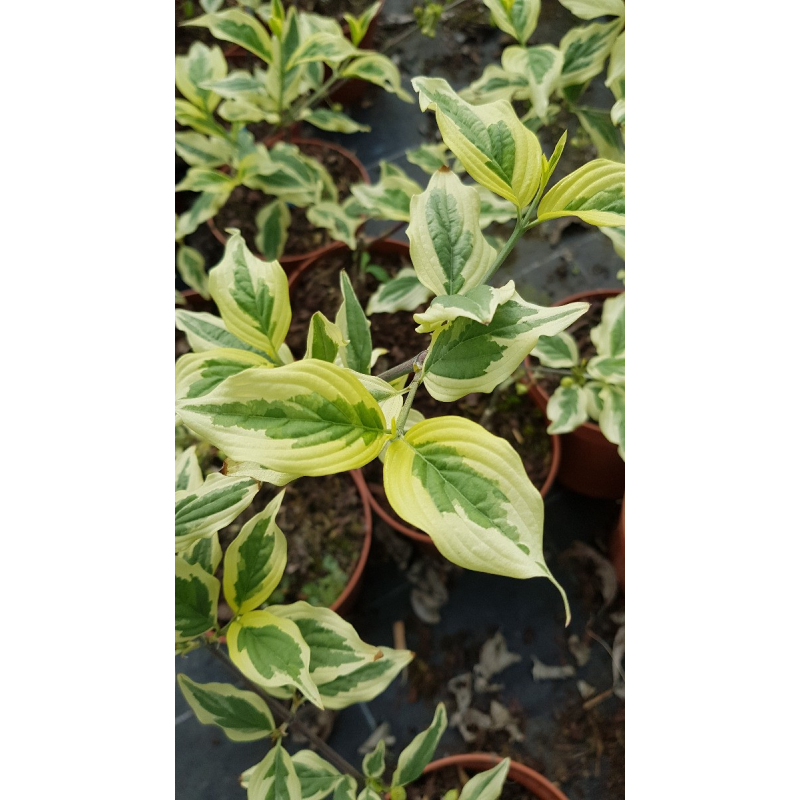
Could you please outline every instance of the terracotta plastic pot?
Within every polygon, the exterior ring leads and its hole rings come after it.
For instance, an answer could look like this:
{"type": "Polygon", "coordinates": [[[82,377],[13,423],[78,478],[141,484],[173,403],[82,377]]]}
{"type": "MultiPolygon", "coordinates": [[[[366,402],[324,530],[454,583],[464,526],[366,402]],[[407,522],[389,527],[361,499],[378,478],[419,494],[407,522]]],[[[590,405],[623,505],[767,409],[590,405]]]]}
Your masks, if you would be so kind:
{"type": "MultiPolygon", "coordinates": [[[[288,140],[293,144],[300,145],[306,144],[319,146],[339,153],[344,156],[358,169],[363,183],[371,183],[368,173],[363,165],[352,152],[334,143],[314,138],[302,138],[289,136],[288,140]]],[[[314,259],[330,251],[345,246],[340,242],[335,241],[314,250],[303,253],[284,255],[278,261],[288,273],[296,269],[302,264],[310,259],[314,259]]],[[[213,218],[207,220],[207,224],[215,237],[220,243],[225,244],[227,240],[227,235],[218,229],[213,218]]],[[[268,145],[276,140],[274,136],[272,139],[264,142],[268,145]]]]}
{"type": "MultiPolygon", "coordinates": [[[[524,765],[512,760],[509,769],[507,779],[531,792],[531,796],[540,800],[568,800],[565,794],[539,773],[524,765]]],[[[460,767],[469,773],[479,773],[492,768],[502,760],[498,755],[477,753],[456,755],[438,760],[431,763],[424,769],[423,774],[427,774],[451,767],[460,767]]]]}
{"type": "Polygon", "coordinates": [[[625,566],[625,502],[623,497],[621,509],[620,517],[616,526],[611,535],[609,546],[610,558],[616,574],[620,589],[624,592],[625,566]]]}
{"type": "MultiPolygon", "coordinates": [[[[618,452],[617,446],[606,439],[598,425],[593,422],[586,422],[570,433],[561,435],[561,462],[557,477],[561,484],[574,491],[596,498],[619,499],[623,497],[625,484],[625,464],[618,452]]],[[[554,305],[561,306],[573,302],[583,302],[602,301],[620,294],[622,290],[595,290],[574,294],[559,301],[554,305]]],[[[537,384],[532,382],[529,389],[547,404],[550,396],[537,384]]],[[[526,358],[526,365],[530,368],[530,361],[526,358]]]]}

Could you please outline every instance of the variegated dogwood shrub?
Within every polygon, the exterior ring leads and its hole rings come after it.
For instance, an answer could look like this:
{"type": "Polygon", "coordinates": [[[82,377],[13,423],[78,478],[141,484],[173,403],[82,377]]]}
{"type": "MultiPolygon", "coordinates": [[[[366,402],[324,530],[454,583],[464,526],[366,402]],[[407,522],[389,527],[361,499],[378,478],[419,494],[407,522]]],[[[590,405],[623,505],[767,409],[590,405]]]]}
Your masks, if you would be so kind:
{"type": "Polygon", "coordinates": [[[620,456],[625,459],[625,338],[624,327],[625,295],[623,293],[604,301],[601,322],[589,332],[597,354],[588,360],[581,358],[575,338],[565,331],[555,335],[541,337],[531,354],[537,358],[541,366],[554,371],[569,371],[548,401],[547,415],[551,422],[547,431],[554,434],[570,433],[589,419],[596,421],[607,439],[618,446],[620,456]]]}
{"type": "Polygon", "coordinates": [[[411,199],[408,235],[416,277],[434,296],[427,310],[415,316],[422,339],[418,357],[377,377],[370,373],[374,359],[369,322],[344,271],[340,277],[343,302],[333,322],[317,311],[311,319],[305,353],[291,353],[285,342],[291,316],[287,279],[279,262],[258,260],[233,229],[222,260],[209,274],[209,291],[222,316],[177,310],[177,323],[194,351],[177,361],[177,412],[183,424],[219,449],[227,457],[227,474],[283,485],[299,476],[321,476],[361,467],[381,456],[387,500],[399,517],[426,532],[443,555],[461,567],[518,578],[548,577],[564,595],[544,562],[542,551],[543,502],[510,444],[471,421],[451,415],[424,420],[411,408],[420,382],[434,399],[448,403],[473,392],[490,392],[513,373],[540,338],[561,332],[589,308],[585,302],[550,308],[530,304],[516,292],[513,280],[496,288],[487,283],[523,233],[547,219],[574,215],[594,225],[624,225],[624,165],[601,159],[589,163],[545,191],[564,145],[564,137],[549,160],[543,155],[537,137],[522,124],[507,101],[471,107],[440,78],[414,78],[422,109],[433,109],[445,142],[475,181],[515,205],[517,224],[499,253],[480,232],[480,194],[445,167],[433,175],[426,190],[411,199]]]}
{"type": "Polygon", "coordinates": [[[295,144],[276,140],[269,146],[256,140],[247,126],[267,122],[274,137],[296,122],[307,122],[323,130],[344,132],[369,131],[336,108],[321,106],[339,80],[358,78],[376,84],[410,102],[410,96],[401,88],[398,68],[382,54],[358,48],[380,4],[376,2],[358,17],[347,14],[352,39],[346,38],[337,20],[284,7],[281,0],[274,0],[255,9],[267,27],[255,15],[236,8],[205,14],[185,24],[207,28],[216,38],[240,46],[263,61],[263,67],[230,70],[220,47],[194,42],[187,55],[176,57],[176,85],[182,97],[175,99],[176,121],[187,129],[176,133],[176,151],[190,168],[175,190],[198,192],[190,209],[177,218],[178,269],[185,282],[207,297],[205,267],[201,254],[182,241],[224,206],[233,190],[240,185],[265,193],[265,203],[257,213],[257,247],[269,260],[282,256],[290,220],[289,204],[305,209],[310,223],[325,229],[336,239],[349,242],[361,220],[353,202],[338,203],[337,192],[330,174],[318,161],[303,154],[295,144]]]}

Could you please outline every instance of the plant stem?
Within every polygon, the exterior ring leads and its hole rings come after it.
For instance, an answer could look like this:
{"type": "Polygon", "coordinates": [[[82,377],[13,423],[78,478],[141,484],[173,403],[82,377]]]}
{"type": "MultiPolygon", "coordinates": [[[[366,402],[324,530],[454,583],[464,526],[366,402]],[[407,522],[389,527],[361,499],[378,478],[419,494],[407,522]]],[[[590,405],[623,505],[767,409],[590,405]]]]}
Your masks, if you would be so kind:
{"type": "Polygon", "coordinates": [[[294,717],[293,713],[263,691],[263,689],[240,673],[227,656],[214,647],[207,645],[208,651],[232,673],[247,684],[248,688],[264,699],[273,715],[283,721],[288,723],[308,740],[311,746],[342,772],[351,775],[356,778],[360,785],[364,783],[361,773],[321,739],[302,722],[294,717]]]}
{"type": "Polygon", "coordinates": [[[338,70],[333,70],[330,78],[323,83],[314,93],[294,109],[289,109],[289,118],[290,122],[297,121],[298,117],[304,110],[318,101],[325,95],[335,82],[339,81],[338,70]]]}
{"type": "Polygon", "coordinates": [[[407,418],[412,406],[415,395],[421,381],[423,375],[423,371],[421,367],[421,363],[415,359],[413,367],[416,371],[408,392],[405,402],[397,419],[396,426],[398,433],[403,434],[407,418]],[[420,368],[417,371],[417,363],[419,363],[420,368]]]}
{"type": "Polygon", "coordinates": [[[501,266],[508,256],[518,240],[522,236],[525,231],[524,223],[519,209],[517,215],[517,221],[514,230],[506,243],[498,254],[491,268],[486,277],[487,281],[497,270],[501,266]]]}
{"type": "Polygon", "coordinates": [[[422,363],[427,355],[427,349],[412,358],[376,376],[388,383],[413,371],[415,363],[422,363]]]}

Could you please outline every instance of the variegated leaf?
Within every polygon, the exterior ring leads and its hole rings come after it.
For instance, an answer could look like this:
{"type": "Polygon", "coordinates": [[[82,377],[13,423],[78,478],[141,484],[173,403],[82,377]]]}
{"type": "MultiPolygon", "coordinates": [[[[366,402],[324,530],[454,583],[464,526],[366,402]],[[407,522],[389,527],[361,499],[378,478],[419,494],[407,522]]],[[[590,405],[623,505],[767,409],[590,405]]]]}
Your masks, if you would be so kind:
{"type": "Polygon", "coordinates": [[[600,356],[620,356],[624,358],[625,352],[625,293],[604,300],[601,322],[590,331],[591,340],[600,356]]]}
{"type": "Polygon", "coordinates": [[[373,219],[397,221],[409,221],[411,199],[423,191],[421,186],[405,176],[397,175],[384,176],[377,184],[356,184],[350,187],[352,194],[365,214],[373,219]]]}
{"type": "Polygon", "coordinates": [[[489,392],[512,374],[535,345],[540,336],[553,335],[567,328],[590,307],[587,303],[572,303],[568,305],[549,308],[527,303],[516,293],[512,299],[497,308],[490,323],[484,324],[465,318],[459,318],[434,334],[425,363],[425,386],[434,398],[443,402],[454,401],[472,392],[489,392]]]}
{"type": "Polygon", "coordinates": [[[311,750],[302,750],[292,755],[292,761],[301,784],[302,794],[302,800],[323,800],[329,796],[342,778],[342,774],[325,760],[311,750]]]}
{"type": "Polygon", "coordinates": [[[437,329],[444,323],[461,317],[473,320],[487,326],[491,321],[499,305],[508,302],[515,294],[515,284],[510,280],[505,286],[496,288],[485,285],[478,286],[460,295],[445,295],[436,297],[425,312],[414,315],[414,319],[419,325],[416,330],[419,333],[428,333],[437,329]]]}
{"type": "Polygon", "coordinates": [[[624,162],[624,144],[620,130],[615,126],[608,111],[600,109],[584,107],[579,107],[574,110],[582,126],[589,136],[597,151],[600,158],[618,162],[624,162]]]}
{"type": "Polygon", "coordinates": [[[575,216],[590,224],[613,227],[624,225],[625,203],[625,168],[624,164],[604,159],[597,159],[584,165],[560,181],[543,196],[538,208],[538,219],[543,220],[567,216],[575,216]]]}
{"type": "Polygon", "coordinates": [[[195,682],[182,673],[177,678],[178,684],[185,699],[201,723],[218,725],[232,741],[254,741],[268,737],[275,728],[274,719],[265,701],[254,692],[239,689],[230,684],[216,682],[201,684],[195,682]]]}
{"type": "Polygon", "coordinates": [[[355,17],[347,12],[343,15],[348,24],[353,44],[357,47],[365,36],[371,22],[382,6],[382,2],[375,2],[366,9],[360,16],[355,17]]]}
{"type": "Polygon", "coordinates": [[[625,260],[625,227],[600,227],[599,229],[604,235],[610,239],[615,252],[621,259],[625,260]]]}
{"type": "Polygon", "coordinates": [[[450,156],[447,146],[443,143],[437,144],[424,144],[415,149],[406,151],[406,157],[409,162],[415,164],[429,174],[434,174],[442,167],[449,167],[450,156]]]}
{"type": "Polygon", "coordinates": [[[548,433],[553,434],[570,433],[588,419],[587,396],[583,389],[575,383],[566,386],[562,385],[558,387],[548,401],[547,408],[547,415],[551,422],[547,429],[548,433]]]}
{"type": "Polygon", "coordinates": [[[510,758],[505,758],[494,767],[475,775],[465,784],[459,796],[459,800],[497,800],[502,792],[510,765],[510,758]]]}
{"type": "Polygon", "coordinates": [[[300,475],[272,470],[254,462],[241,462],[228,458],[225,461],[225,473],[230,476],[243,477],[249,477],[261,483],[266,483],[281,487],[298,478],[300,475]]]}
{"type": "Polygon", "coordinates": [[[203,484],[203,480],[202,471],[196,453],[196,446],[193,445],[185,450],[176,458],[175,467],[175,491],[193,491],[203,484]]]}
{"type": "Polygon", "coordinates": [[[600,394],[605,386],[601,382],[589,380],[582,386],[583,392],[586,397],[588,415],[593,420],[598,421],[603,407],[603,402],[600,394]]]}
{"type": "Polygon", "coordinates": [[[210,168],[229,163],[233,158],[234,151],[232,147],[227,141],[215,136],[209,136],[190,131],[181,131],[175,133],[175,151],[189,166],[200,166],[210,168]]]}
{"type": "Polygon", "coordinates": [[[338,710],[360,702],[369,702],[384,691],[395,677],[410,663],[414,654],[407,650],[397,650],[387,647],[380,647],[382,657],[361,666],[349,673],[340,675],[329,682],[318,686],[325,709],[338,710]]]}
{"type": "Polygon", "coordinates": [[[267,95],[264,81],[255,74],[244,70],[235,70],[219,79],[204,81],[203,87],[227,99],[249,99],[255,103],[257,96],[267,95]]]}
{"type": "Polygon", "coordinates": [[[190,564],[178,555],[175,559],[175,629],[176,643],[187,641],[204,634],[217,625],[217,610],[220,584],[218,580],[209,574],[199,564],[190,564]]]}
{"type": "Polygon", "coordinates": [[[218,533],[216,532],[195,541],[196,542],[178,554],[190,564],[197,564],[206,572],[211,575],[214,575],[222,559],[222,553],[218,533]]]}
{"type": "Polygon", "coordinates": [[[524,45],[530,37],[537,26],[541,3],[540,0],[484,0],[484,4],[490,9],[493,22],[503,31],[516,38],[519,43],[524,45]]]}
{"type": "Polygon", "coordinates": [[[560,83],[560,87],[582,86],[600,73],[617,37],[623,26],[623,20],[618,19],[607,23],[594,23],[570,30],[561,40],[559,48],[564,55],[564,60],[560,83]]]}
{"type": "Polygon", "coordinates": [[[253,152],[241,160],[239,167],[239,178],[244,185],[278,197],[289,203],[304,207],[336,196],[336,191],[329,173],[318,161],[302,154],[297,146],[283,142],[278,142],[271,147],[268,153],[263,146],[257,146],[253,152]]]}
{"type": "Polygon", "coordinates": [[[330,363],[334,363],[340,347],[343,347],[346,343],[341,331],[337,325],[326,318],[322,312],[316,311],[309,322],[309,327],[305,357],[316,359],[330,363]]]}
{"type": "Polygon", "coordinates": [[[480,197],[480,211],[479,224],[482,230],[486,228],[491,224],[495,222],[504,223],[510,220],[515,219],[517,210],[513,203],[509,201],[499,197],[483,186],[475,185],[480,197]]]}
{"type": "Polygon", "coordinates": [[[567,132],[565,131],[558,141],[550,158],[546,159],[542,156],[543,167],[541,183],[541,190],[544,191],[557,166],[563,152],[567,139],[567,132]]]}
{"type": "Polygon", "coordinates": [[[420,282],[436,295],[452,295],[461,294],[483,283],[493,264],[497,253],[487,242],[480,229],[480,196],[475,188],[463,184],[457,175],[447,168],[442,168],[432,176],[425,191],[411,199],[409,234],[411,258],[420,282]]]}
{"type": "Polygon", "coordinates": [[[625,91],[625,34],[623,30],[616,39],[612,48],[610,56],[605,84],[612,92],[616,100],[624,103],[625,91]]]}
{"type": "Polygon", "coordinates": [[[260,610],[248,612],[232,621],[228,630],[227,638],[230,657],[239,670],[252,681],[268,689],[272,688],[295,687],[311,702],[319,708],[323,707],[316,687],[311,679],[309,672],[310,651],[295,623],[266,611],[260,610]]]}
{"type": "Polygon", "coordinates": [[[226,601],[236,615],[254,610],[268,599],[281,580],[287,561],[287,541],[275,520],[285,492],[280,492],[264,509],[249,520],[226,550],[223,575],[223,590],[226,601]]]}
{"type": "Polygon", "coordinates": [[[587,367],[587,371],[588,375],[597,380],[602,381],[607,384],[624,385],[625,381],[625,357],[624,356],[597,356],[589,360],[587,367]]]}
{"type": "Polygon", "coordinates": [[[540,337],[536,345],[531,351],[531,355],[536,356],[544,366],[555,368],[569,368],[578,364],[580,359],[577,343],[570,333],[563,331],[554,335],[540,337]]]}
{"type": "Polygon", "coordinates": [[[175,60],[175,80],[176,86],[182,95],[193,105],[208,112],[212,112],[219,102],[220,97],[208,89],[200,88],[205,81],[220,79],[227,74],[227,63],[220,47],[216,45],[210,47],[196,40],[190,47],[187,55],[177,56],[175,60]]]}
{"type": "Polygon", "coordinates": [[[362,771],[365,776],[379,780],[381,780],[385,771],[385,741],[381,739],[375,749],[365,755],[362,764],[362,771]]]}
{"type": "Polygon", "coordinates": [[[272,46],[269,35],[262,25],[253,17],[237,9],[230,9],[223,11],[205,15],[192,20],[185,24],[208,28],[215,38],[239,45],[268,63],[272,62],[272,46]]]}
{"type": "Polygon", "coordinates": [[[320,61],[330,66],[338,65],[343,61],[356,55],[358,51],[344,36],[340,29],[336,33],[324,32],[317,32],[303,39],[299,45],[291,54],[286,64],[286,69],[291,69],[301,64],[320,61]]]}
{"type": "Polygon", "coordinates": [[[346,271],[342,270],[340,274],[340,287],[343,297],[343,301],[337,313],[335,321],[347,343],[339,349],[339,355],[344,366],[361,373],[368,374],[370,370],[370,365],[372,349],[372,341],[370,331],[371,324],[367,318],[358,300],[346,271]]]}
{"type": "Polygon", "coordinates": [[[346,774],[335,787],[332,800],[357,800],[358,786],[354,777],[346,774]]]}
{"type": "Polygon", "coordinates": [[[312,358],[273,369],[244,371],[227,379],[212,392],[200,399],[179,401],[178,412],[185,424],[236,461],[258,463],[276,471],[306,475],[326,475],[361,467],[377,456],[386,438],[385,421],[377,403],[351,373],[340,367],[312,358]]]}
{"type": "Polygon", "coordinates": [[[176,327],[185,333],[193,351],[198,353],[220,348],[229,348],[247,351],[261,355],[266,359],[266,354],[240,340],[227,330],[222,319],[212,314],[205,312],[194,312],[178,308],[176,312],[176,327]]]}
{"type": "Polygon", "coordinates": [[[179,216],[176,223],[175,239],[180,242],[187,236],[195,231],[202,223],[215,216],[218,210],[226,203],[231,189],[225,190],[218,189],[211,192],[205,191],[200,193],[194,201],[190,209],[179,216]]]}
{"type": "Polygon", "coordinates": [[[546,117],[548,109],[550,96],[558,86],[563,64],[563,52],[550,45],[541,45],[533,47],[522,47],[512,46],[504,49],[501,60],[504,71],[521,75],[525,78],[534,112],[541,118],[546,117]]]}
{"type": "Polygon", "coordinates": [[[341,112],[334,111],[329,109],[318,108],[313,110],[305,109],[300,116],[301,119],[309,123],[322,130],[344,133],[369,132],[372,127],[357,122],[345,114],[341,112]]]}
{"type": "Polygon", "coordinates": [[[227,196],[236,185],[235,181],[227,174],[219,171],[202,167],[191,167],[182,181],[175,186],[175,191],[207,192],[211,193],[224,192],[227,196]]]}
{"type": "Polygon", "coordinates": [[[269,752],[265,758],[258,764],[249,779],[247,789],[247,800],[303,800],[300,781],[297,775],[291,758],[279,741],[269,752]]]}
{"type": "Polygon", "coordinates": [[[541,148],[537,139],[519,120],[509,102],[502,100],[479,106],[473,106],[461,99],[443,79],[419,77],[412,80],[412,85],[419,93],[421,110],[435,109],[436,120],[445,143],[477,182],[522,208],[530,203],[538,189],[541,171],[541,148]]]}
{"type": "Polygon", "coordinates": [[[602,401],[602,409],[600,413],[598,422],[601,430],[605,437],[611,442],[618,445],[618,450],[621,458],[625,460],[625,394],[624,387],[618,386],[605,386],[599,394],[602,401]]]}
{"type": "Polygon", "coordinates": [[[425,768],[431,761],[440,740],[447,726],[447,713],[443,703],[439,703],[436,708],[433,721],[429,727],[416,736],[406,748],[401,752],[396,769],[392,777],[391,787],[404,786],[418,779],[425,768]]]}
{"type": "Polygon", "coordinates": [[[310,650],[310,659],[309,668],[312,680],[319,686],[354,672],[360,668],[378,661],[383,657],[383,649],[367,644],[361,640],[354,628],[336,613],[327,608],[314,607],[303,601],[299,601],[292,604],[271,607],[270,611],[277,616],[290,620],[296,624],[303,638],[310,650]]]}
{"type": "Polygon", "coordinates": [[[336,202],[327,201],[309,207],[306,211],[306,216],[311,224],[325,229],[330,233],[331,237],[348,245],[351,250],[355,250],[357,246],[356,233],[363,220],[359,217],[348,214],[346,208],[336,202]]]}
{"type": "Polygon", "coordinates": [[[218,473],[208,475],[202,485],[193,490],[183,490],[175,492],[175,539],[176,547],[187,547],[200,538],[219,530],[234,520],[252,501],[259,488],[258,482],[247,478],[239,478],[224,476],[218,473]]]}
{"type": "Polygon", "coordinates": [[[485,69],[481,77],[459,92],[459,94],[466,102],[477,105],[503,100],[511,101],[523,99],[529,93],[529,85],[527,79],[516,71],[510,72],[496,64],[489,64],[485,69]]]}
{"type": "Polygon", "coordinates": [[[209,272],[209,286],[210,292],[219,309],[226,328],[241,340],[265,352],[273,362],[279,363],[278,350],[286,337],[291,319],[291,312],[286,274],[277,261],[263,261],[252,254],[238,231],[231,228],[222,261],[209,272]]]}
{"type": "Polygon", "coordinates": [[[477,571],[517,578],[548,577],[561,592],[569,618],[566,597],[545,564],[542,552],[543,506],[542,498],[527,476],[520,457],[507,441],[491,434],[478,424],[460,417],[444,416],[421,421],[389,445],[384,462],[384,484],[388,501],[396,513],[404,520],[426,532],[443,555],[458,566],[477,571]]]}
{"type": "Polygon", "coordinates": [[[393,313],[397,311],[414,311],[418,306],[427,301],[433,292],[421,283],[413,267],[404,267],[389,281],[380,285],[374,294],[369,299],[366,310],[368,316],[377,313],[393,313]]]}
{"type": "Polygon", "coordinates": [[[589,20],[604,16],[624,16],[625,12],[625,6],[623,0],[559,0],[559,2],[576,16],[585,20],[589,20]]]}
{"type": "Polygon", "coordinates": [[[176,266],[183,281],[191,288],[195,290],[205,299],[209,299],[208,286],[208,278],[205,268],[205,261],[201,253],[192,247],[182,244],[178,250],[176,258],[176,266]]]}
{"type": "Polygon", "coordinates": [[[178,124],[190,127],[199,134],[204,134],[225,139],[228,135],[227,131],[214,120],[212,113],[195,106],[187,100],[176,98],[174,106],[175,110],[175,119],[178,124]]]}
{"type": "Polygon", "coordinates": [[[396,95],[400,99],[406,102],[412,102],[413,98],[401,87],[401,77],[398,69],[388,57],[376,52],[369,52],[355,58],[346,64],[341,73],[341,78],[359,78],[380,86],[385,90],[396,95]]]}
{"type": "Polygon", "coordinates": [[[274,261],[282,257],[285,244],[288,237],[288,231],[291,220],[291,214],[288,206],[284,201],[277,199],[262,207],[257,214],[255,220],[257,231],[255,240],[256,245],[267,261],[274,261]]]}

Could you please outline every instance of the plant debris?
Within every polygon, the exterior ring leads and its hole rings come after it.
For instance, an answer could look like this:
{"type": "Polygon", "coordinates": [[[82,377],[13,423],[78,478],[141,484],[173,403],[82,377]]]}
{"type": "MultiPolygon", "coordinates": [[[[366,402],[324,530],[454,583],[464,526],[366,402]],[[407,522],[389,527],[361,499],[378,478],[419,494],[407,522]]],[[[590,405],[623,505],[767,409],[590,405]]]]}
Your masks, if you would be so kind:
{"type": "Polygon", "coordinates": [[[542,662],[534,655],[532,657],[533,663],[532,676],[535,681],[546,680],[560,680],[575,676],[576,672],[575,668],[571,665],[559,666],[548,666],[542,662]]]}

